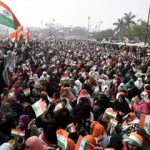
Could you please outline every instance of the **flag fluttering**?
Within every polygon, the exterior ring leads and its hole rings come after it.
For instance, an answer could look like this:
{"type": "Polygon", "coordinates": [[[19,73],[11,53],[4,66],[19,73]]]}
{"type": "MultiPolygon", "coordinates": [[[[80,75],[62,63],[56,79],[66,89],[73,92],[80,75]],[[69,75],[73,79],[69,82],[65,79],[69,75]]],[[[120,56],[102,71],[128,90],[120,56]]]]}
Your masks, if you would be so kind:
{"type": "Polygon", "coordinates": [[[20,39],[21,35],[23,35],[23,26],[20,26],[19,28],[11,33],[10,34],[9,36],[12,41],[18,40],[17,41],[21,40],[20,39]]]}
{"type": "Polygon", "coordinates": [[[25,42],[28,43],[29,43],[30,39],[30,33],[28,28],[24,35],[25,39],[25,42]]]}
{"type": "Polygon", "coordinates": [[[8,27],[15,29],[16,29],[20,26],[20,22],[19,21],[15,15],[12,11],[7,5],[0,1],[0,24],[1,24],[8,27]]]}

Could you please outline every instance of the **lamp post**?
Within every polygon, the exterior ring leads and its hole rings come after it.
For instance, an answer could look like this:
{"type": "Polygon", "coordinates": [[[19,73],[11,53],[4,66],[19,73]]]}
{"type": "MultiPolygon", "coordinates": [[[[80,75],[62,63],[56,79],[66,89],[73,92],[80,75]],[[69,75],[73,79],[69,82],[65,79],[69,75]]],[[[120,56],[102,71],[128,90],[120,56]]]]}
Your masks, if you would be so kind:
{"type": "Polygon", "coordinates": [[[90,17],[88,15],[88,39],[89,39],[90,27],[90,17]]]}
{"type": "Polygon", "coordinates": [[[98,32],[100,32],[100,28],[102,23],[104,22],[100,21],[99,20],[98,28],[98,32]]]}

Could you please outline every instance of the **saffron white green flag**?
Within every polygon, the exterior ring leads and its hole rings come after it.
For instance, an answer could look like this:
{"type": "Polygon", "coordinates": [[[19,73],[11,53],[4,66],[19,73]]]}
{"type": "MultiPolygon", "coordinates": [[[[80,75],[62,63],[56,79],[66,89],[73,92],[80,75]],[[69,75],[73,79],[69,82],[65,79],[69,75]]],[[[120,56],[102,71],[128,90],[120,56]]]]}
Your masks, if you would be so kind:
{"type": "Polygon", "coordinates": [[[58,134],[57,133],[58,145],[59,146],[63,149],[61,150],[66,150],[67,144],[67,138],[65,136],[58,134]]]}
{"type": "Polygon", "coordinates": [[[76,132],[76,127],[74,123],[72,123],[68,125],[67,128],[69,132],[69,133],[73,133],[76,132]]]}
{"type": "Polygon", "coordinates": [[[118,125],[118,121],[114,119],[110,119],[111,126],[116,127],[118,125]]]}
{"type": "Polygon", "coordinates": [[[68,135],[69,133],[63,129],[59,129],[56,131],[57,137],[58,146],[61,147],[62,150],[66,150],[67,146],[67,141],[68,135]]]}
{"type": "Polygon", "coordinates": [[[17,129],[11,129],[11,135],[14,136],[19,136],[24,137],[25,135],[25,131],[21,131],[17,129]]]}
{"type": "Polygon", "coordinates": [[[141,114],[140,118],[139,127],[145,129],[145,131],[148,132],[146,133],[150,135],[150,115],[141,114]]]}
{"type": "Polygon", "coordinates": [[[38,117],[43,114],[46,110],[46,105],[45,100],[44,102],[41,98],[39,101],[35,102],[32,106],[33,109],[35,113],[36,117],[38,117]]]}
{"type": "Polygon", "coordinates": [[[0,1],[0,24],[1,24],[8,27],[15,29],[17,29],[20,24],[18,20],[14,14],[11,10],[7,5],[0,1]]]}
{"type": "Polygon", "coordinates": [[[23,33],[23,26],[21,26],[16,30],[14,31],[9,34],[9,38],[13,41],[17,40],[18,42],[20,38],[20,37],[23,33]]]}
{"type": "Polygon", "coordinates": [[[85,139],[84,140],[82,136],[79,136],[76,146],[75,150],[88,150],[88,143],[85,139]]]}

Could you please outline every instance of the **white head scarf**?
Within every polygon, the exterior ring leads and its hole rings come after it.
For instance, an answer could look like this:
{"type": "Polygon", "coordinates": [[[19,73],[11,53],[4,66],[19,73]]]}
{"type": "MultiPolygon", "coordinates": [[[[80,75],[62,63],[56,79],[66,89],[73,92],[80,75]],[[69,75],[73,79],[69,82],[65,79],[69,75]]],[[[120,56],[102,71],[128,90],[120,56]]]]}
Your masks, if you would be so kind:
{"type": "Polygon", "coordinates": [[[49,76],[46,71],[43,71],[42,76],[41,75],[40,80],[45,80],[49,81],[49,76]],[[47,76],[44,76],[45,75],[47,76]]]}
{"type": "Polygon", "coordinates": [[[139,77],[137,80],[136,82],[135,80],[135,86],[139,89],[141,89],[142,88],[144,84],[143,83],[142,78],[139,77]]]}
{"type": "Polygon", "coordinates": [[[149,96],[148,98],[148,93],[145,91],[143,91],[140,96],[141,96],[143,100],[147,103],[149,103],[150,101],[149,96]]]}
{"type": "Polygon", "coordinates": [[[27,64],[24,64],[22,65],[23,71],[28,70],[27,66],[25,65],[27,64]]]}
{"type": "Polygon", "coordinates": [[[76,93],[77,96],[82,88],[82,82],[81,84],[80,80],[76,80],[75,82],[76,86],[75,84],[74,89],[76,93]]]}
{"type": "Polygon", "coordinates": [[[126,90],[125,84],[124,83],[120,83],[118,87],[118,91],[125,90],[126,90]]]}

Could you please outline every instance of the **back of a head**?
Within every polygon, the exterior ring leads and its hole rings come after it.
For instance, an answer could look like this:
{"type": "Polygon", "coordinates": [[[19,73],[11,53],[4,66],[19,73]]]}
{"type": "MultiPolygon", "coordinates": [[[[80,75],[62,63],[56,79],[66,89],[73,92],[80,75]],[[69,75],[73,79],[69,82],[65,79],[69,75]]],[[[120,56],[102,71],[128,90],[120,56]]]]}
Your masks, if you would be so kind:
{"type": "Polygon", "coordinates": [[[49,120],[45,123],[44,130],[43,131],[46,138],[49,143],[53,144],[57,144],[57,140],[56,131],[58,128],[58,127],[57,123],[55,119],[51,119],[49,120]]]}
{"type": "Polygon", "coordinates": [[[46,150],[46,147],[42,145],[42,144],[37,136],[33,136],[29,138],[26,140],[25,147],[25,149],[30,150],[46,150]]]}
{"type": "Polygon", "coordinates": [[[84,138],[87,142],[88,140],[89,145],[88,143],[88,150],[93,150],[94,148],[95,146],[96,148],[96,141],[94,137],[90,135],[86,135],[84,138]]]}
{"type": "Polygon", "coordinates": [[[68,138],[67,141],[67,146],[66,150],[75,150],[75,143],[72,139],[68,138]]]}
{"type": "Polygon", "coordinates": [[[102,126],[104,125],[99,124],[95,124],[92,130],[92,131],[91,135],[96,138],[100,136],[104,136],[103,135],[105,131],[104,127],[102,126]]]}
{"type": "Polygon", "coordinates": [[[121,137],[118,135],[112,135],[110,139],[110,142],[108,147],[114,148],[116,150],[122,150],[123,146],[121,137]]]}

